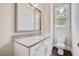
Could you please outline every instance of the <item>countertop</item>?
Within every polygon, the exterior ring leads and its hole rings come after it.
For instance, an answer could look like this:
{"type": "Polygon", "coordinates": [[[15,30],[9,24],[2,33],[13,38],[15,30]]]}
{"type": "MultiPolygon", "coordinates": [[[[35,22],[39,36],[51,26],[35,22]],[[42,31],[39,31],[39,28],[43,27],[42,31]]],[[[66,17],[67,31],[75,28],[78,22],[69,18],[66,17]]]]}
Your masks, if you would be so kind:
{"type": "Polygon", "coordinates": [[[26,47],[30,47],[42,41],[51,36],[52,35],[41,35],[39,36],[27,37],[18,39],[14,39],[14,42],[16,42],[26,47]]]}

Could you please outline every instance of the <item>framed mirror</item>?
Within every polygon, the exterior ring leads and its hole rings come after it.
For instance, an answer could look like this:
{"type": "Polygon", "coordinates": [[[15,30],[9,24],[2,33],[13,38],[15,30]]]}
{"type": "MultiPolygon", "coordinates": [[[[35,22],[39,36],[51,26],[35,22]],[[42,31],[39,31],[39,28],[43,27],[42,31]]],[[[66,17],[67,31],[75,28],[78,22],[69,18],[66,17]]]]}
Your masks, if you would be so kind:
{"type": "Polygon", "coordinates": [[[41,32],[41,11],[32,5],[33,4],[27,3],[17,3],[19,4],[15,4],[15,24],[16,22],[15,27],[15,32],[41,32]]]}

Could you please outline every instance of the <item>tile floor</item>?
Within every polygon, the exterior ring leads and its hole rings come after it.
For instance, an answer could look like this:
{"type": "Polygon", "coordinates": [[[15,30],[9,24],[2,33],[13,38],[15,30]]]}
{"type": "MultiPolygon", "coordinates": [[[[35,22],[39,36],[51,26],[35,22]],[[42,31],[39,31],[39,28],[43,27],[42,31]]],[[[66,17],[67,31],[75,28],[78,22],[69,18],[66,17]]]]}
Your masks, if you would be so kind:
{"type": "MultiPolygon", "coordinates": [[[[52,52],[53,52],[52,56],[60,56],[62,56],[58,54],[57,51],[58,53],[58,48],[54,47],[52,52]]],[[[64,56],[72,56],[72,55],[71,51],[65,50],[64,51],[64,55],[61,55],[64,56]]]]}

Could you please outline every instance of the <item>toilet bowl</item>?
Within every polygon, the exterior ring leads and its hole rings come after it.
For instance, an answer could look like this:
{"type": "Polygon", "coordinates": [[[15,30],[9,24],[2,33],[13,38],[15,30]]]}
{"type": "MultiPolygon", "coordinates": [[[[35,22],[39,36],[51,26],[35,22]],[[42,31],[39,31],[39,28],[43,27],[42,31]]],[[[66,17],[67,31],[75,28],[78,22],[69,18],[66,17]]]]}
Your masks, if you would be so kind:
{"type": "Polygon", "coordinates": [[[63,50],[65,47],[65,42],[64,44],[65,40],[65,37],[64,36],[61,36],[57,37],[57,39],[58,41],[56,45],[58,49],[58,54],[60,55],[64,55],[64,51],[63,50]]]}
{"type": "Polygon", "coordinates": [[[65,48],[65,44],[61,43],[57,43],[58,53],[60,55],[64,55],[64,53],[63,49],[65,48]]]}

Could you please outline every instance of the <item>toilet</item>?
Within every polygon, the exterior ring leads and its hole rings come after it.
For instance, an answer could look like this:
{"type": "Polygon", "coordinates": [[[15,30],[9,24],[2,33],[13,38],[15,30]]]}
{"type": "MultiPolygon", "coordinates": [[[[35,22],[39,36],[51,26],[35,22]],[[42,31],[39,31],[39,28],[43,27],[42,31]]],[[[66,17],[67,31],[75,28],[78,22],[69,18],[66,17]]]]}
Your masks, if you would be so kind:
{"type": "Polygon", "coordinates": [[[65,47],[65,36],[58,36],[57,39],[56,47],[58,48],[58,54],[60,55],[64,55],[64,51],[63,50],[65,47]]]}

